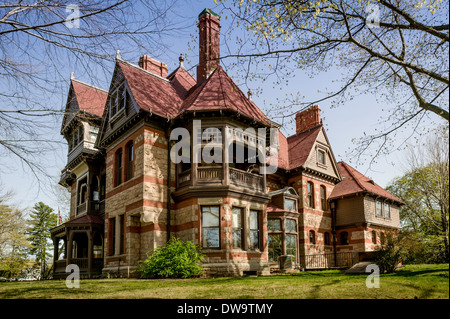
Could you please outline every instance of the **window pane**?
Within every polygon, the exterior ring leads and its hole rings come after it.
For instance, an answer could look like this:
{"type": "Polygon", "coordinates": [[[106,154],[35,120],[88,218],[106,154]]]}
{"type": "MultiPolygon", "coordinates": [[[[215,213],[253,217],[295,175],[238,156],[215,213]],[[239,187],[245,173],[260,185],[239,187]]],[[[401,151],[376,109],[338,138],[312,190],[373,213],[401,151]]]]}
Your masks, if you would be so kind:
{"type": "Polygon", "coordinates": [[[232,227],[235,228],[241,228],[242,214],[241,215],[242,209],[240,208],[233,208],[232,211],[232,227]]]}
{"type": "Polygon", "coordinates": [[[214,248],[218,248],[219,246],[219,229],[217,228],[203,228],[203,247],[214,248]]]}
{"type": "Polygon", "coordinates": [[[242,248],[242,230],[237,228],[235,229],[233,229],[232,236],[232,241],[233,248],[242,248]]]}
{"type": "Polygon", "coordinates": [[[284,208],[288,210],[295,210],[295,200],[287,199],[285,199],[284,204],[284,208]]]}
{"type": "Polygon", "coordinates": [[[291,219],[286,219],[286,231],[292,232],[296,232],[297,231],[296,227],[296,223],[295,220],[291,219]]]}
{"type": "Polygon", "coordinates": [[[269,261],[277,261],[278,257],[282,255],[282,239],[281,234],[269,234],[268,239],[268,243],[269,261]]]}
{"type": "Polygon", "coordinates": [[[377,200],[376,205],[377,215],[380,216],[382,216],[382,203],[378,201],[377,200]]]}
{"type": "Polygon", "coordinates": [[[296,235],[287,234],[286,237],[286,254],[296,256],[296,235]]]}
{"type": "Polygon", "coordinates": [[[250,229],[255,230],[257,230],[259,228],[258,225],[258,211],[251,210],[250,213],[250,229]]]}
{"type": "Polygon", "coordinates": [[[386,203],[384,205],[385,217],[389,218],[390,216],[390,205],[386,203]]]}
{"type": "Polygon", "coordinates": [[[255,230],[251,230],[250,233],[250,249],[255,250],[255,249],[259,249],[259,232],[255,230]]]}
{"type": "Polygon", "coordinates": [[[218,227],[219,225],[219,207],[217,206],[204,206],[206,207],[202,207],[202,226],[205,227],[218,227]]]}
{"type": "Polygon", "coordinates": [[[281,229],[281,220],[279,219],[268,219],[268,230],[271,231],[280,231],[281,229]]]}

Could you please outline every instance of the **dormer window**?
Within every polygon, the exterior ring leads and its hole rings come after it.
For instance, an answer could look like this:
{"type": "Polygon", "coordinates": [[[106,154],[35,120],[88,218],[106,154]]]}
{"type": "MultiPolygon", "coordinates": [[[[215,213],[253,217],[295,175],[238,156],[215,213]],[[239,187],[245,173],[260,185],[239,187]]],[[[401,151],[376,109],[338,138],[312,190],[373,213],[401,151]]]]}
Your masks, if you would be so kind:
{"type": "Polygon", "coordinates": [[[77,127],[79,128],[75,128],[72,132],[67,138],[69,147],[69,152],[73,150],[72,149],[76,148],[84,139],[84,130],[83,125],[81,125],[77,127]]]}
{"type": "Polygon", "coordinates": [[[123,82],[112,92],[110,100],[110,117],[112,118],[116,115],[123,109],[126,107],[127,93],[125,82],[123,82]]]}

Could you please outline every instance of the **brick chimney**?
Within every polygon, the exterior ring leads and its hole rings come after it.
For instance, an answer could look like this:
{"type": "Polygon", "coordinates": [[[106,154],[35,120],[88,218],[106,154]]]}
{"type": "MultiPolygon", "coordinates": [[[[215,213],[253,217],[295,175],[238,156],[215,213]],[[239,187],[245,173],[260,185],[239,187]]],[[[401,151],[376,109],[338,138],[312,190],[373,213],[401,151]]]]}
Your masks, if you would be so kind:
{"type": "Polygon", "coordinates": [[[220,49],[220,23],[219,21],[220,17],[210,9],[206,8],[199,15],[199,20],[198,24],[199,32],[199,63],[197,67],[197,83],[199,83],[206,78],[209,73],[215,69],[219,65],[220,49]]]}
{"type": "Polygon", "coordinates": [[[166,79],[168,71],[166,64],[153,59],[146,55],[144,55],[140,57],[138,65],[142,68],[152,73],[162,77],[166,79]]]}
{"type": "Polygon", "coordinates": [[[297,113],[295,117],[296,123],[296,132],[297,134],[305,131],[317,126],[321,124],[320,109],[319,105],[315,105],[301,112],[297,113]]]}

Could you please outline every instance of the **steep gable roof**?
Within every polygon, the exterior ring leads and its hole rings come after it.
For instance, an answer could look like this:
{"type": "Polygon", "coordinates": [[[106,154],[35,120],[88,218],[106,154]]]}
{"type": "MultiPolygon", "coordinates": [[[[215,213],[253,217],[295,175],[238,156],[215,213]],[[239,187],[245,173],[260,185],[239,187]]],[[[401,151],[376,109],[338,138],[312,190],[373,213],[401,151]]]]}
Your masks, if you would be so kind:
{"type": "Polygon", "coordinates": [[[91,114],[101,117],[103,113],[104,108],[108,94],[108,92],[104,90],[85,83],[75,79],[71,79],[71,84],[73,88],[76,100],[80,111],[84,111],[91,114]]]}
{"type": "Polygon", "coordinates": [[[118,59],[117,64],[121,69],[133,97],[138,106],[142,109],[167,118],[173,118],[178,112],[179,107],[181,104],[182,100],[176,90],[167,79],[160,77],[122,60],[118,59]]]}
{"type": "Polygon", "coordinates": [[[294,135],[287,138],[288,145],[289,159],[289,169],[294,169],[303,166],[308,158],[315,143],[319,133],[322,129],[322,125],[319,125],[309,130],[295,135],[294,135]]]}
{"type": "Polygon", "coordinates": [[[335,186],[329,198],[332,199],[342,197],[359,193],[366,192],[375,195],[381,196],[387,199],[390,199],[400,204],[404,203],[399,199],[378,185],[372,180],[356,170],[346,163],[344,162],[340,162],[337,164],[342,177],[343,175],[343,180],[335,186]]]}
{"type": "Polygon", "coordinates": [[[190,89],[196,85],[196,82],[192,75],[183,67],[180,66],[167,77],[167,79],[171,81],[172,85],[179,96],[183,99],[185,98],[190,89]]]}

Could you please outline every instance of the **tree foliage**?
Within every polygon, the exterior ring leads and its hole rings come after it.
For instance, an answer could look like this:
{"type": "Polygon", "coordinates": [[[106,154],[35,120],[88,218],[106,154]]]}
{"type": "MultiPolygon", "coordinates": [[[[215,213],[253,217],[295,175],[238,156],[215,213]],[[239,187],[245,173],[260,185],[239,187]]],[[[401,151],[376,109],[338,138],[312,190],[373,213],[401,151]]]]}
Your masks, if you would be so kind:
{"type": "Polygon", "coordinates": [[[148,255],[147,259],[140,263],[140,268],[141,278],[186,278],[199,276],[203,273],[203,269],[200,263],[203,257],[201,252],[201,248],[195,245],[190,241],[182,241],[176,237],[172,237],[165,246],[160,247],[148,255]]]}
{"type": "Polygon", "coordinates": [[[236,64],[243,68],[247,81],[255,78],[263,80],[272,75],[277,75],[276,85],[280,86],[300,69],[312,76],[324,71],[341,70],[339,78],[330,78],[337,86],[330,91],[323,92],[320,98],[303,97],[289,98],[273,107],[279,114],[274,117],[282,120],[311,105],[329,100],[336,106],[343,104],[357,94],[369,94],[377,99],[386,115],[380,122],[380,129],[359,139],[355,154],[359,155],[375,146],[377,155],[389,152],[395,144],[393,137],[404,129],[410,134],[416,133],[421,120],[432,113],[431,117],[448,124],[449,116],[448,90],[449,82],[449,40],[448,1],[432,0],[374,0],[364,1],[330,0],[308,1],[286,0],[277,1],[263,0],[246,1],[238,0],[219,1],[227,6],[235,27],[244,29],[248,32],[236,41],[239,48],[238,52],[224,56],[224,58],[236,58],[236,64]]]}
{"type": "Polygon", "coordinates": [[[449,255],[449,157],[448,131],[446,130],[440,134],[428,138],[425,145],[410,151],[408,157],[408,171],[402,176],[397,178],[388,185],[387,190],[401,199],[406,204],[401,208],[400,215],[403,222],[403,227],[410,230],[416,234],[417,243],[426,246],[422,251],[434,252],[430,258],[434,260],[449,261],[449,255]]]}
{"type": "Polygon", "coordinates": [[[57,220],[57,215],[54,213],[52,208],[41,202],[39,202],[34,205],[33,209],[30,213],[30,218],[29,223],[28,234],[31,247],[29,253],[35,257],[36,263],[40,264],[42,274],[45,274],[48,270],[47,260],[52,256],[52,247],[50,229],[56,226],[57,220]]]}

